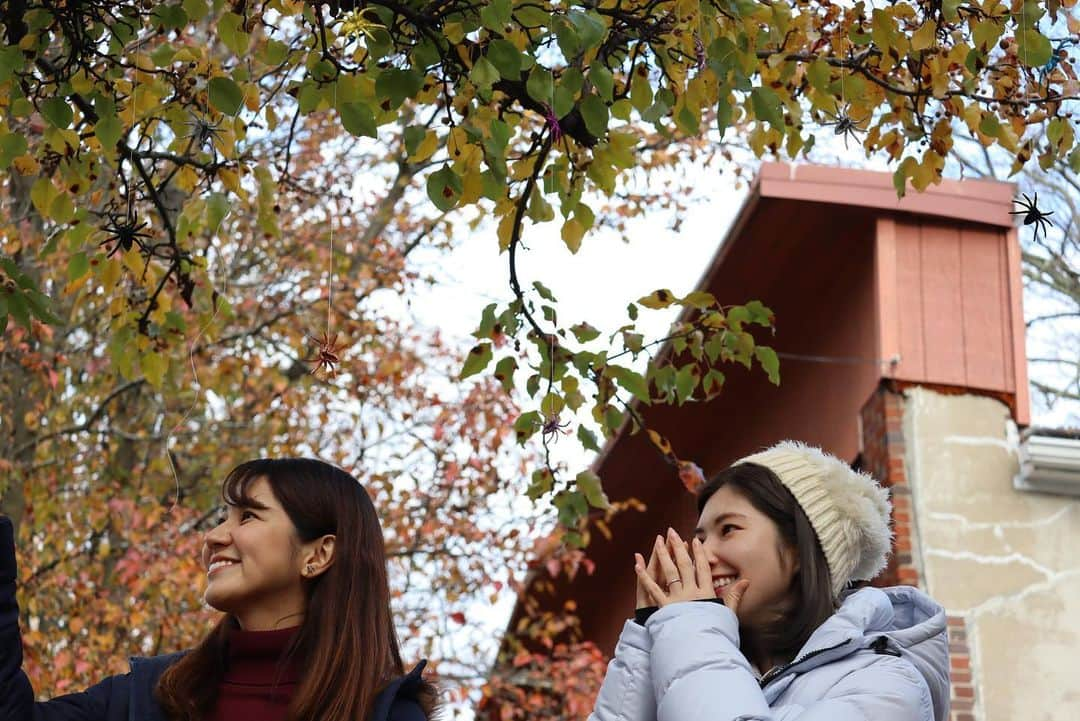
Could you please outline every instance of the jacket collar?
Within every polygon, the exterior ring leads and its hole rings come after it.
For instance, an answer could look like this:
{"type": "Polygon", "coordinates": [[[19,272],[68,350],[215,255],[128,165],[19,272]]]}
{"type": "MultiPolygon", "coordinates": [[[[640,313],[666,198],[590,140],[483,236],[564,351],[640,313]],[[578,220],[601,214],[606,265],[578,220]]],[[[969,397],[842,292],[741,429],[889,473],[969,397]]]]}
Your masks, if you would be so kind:
{"type": "Polygon", "coordinates": [[[399,697],[415,698],[417,690],[422,682],[422,672],[426,665],[426,660],[422,660],[407,674],[396,679],[386,686],[377,697],[369,721],[388,721],[394,701],[399,697]]]}
{"type": "MultiPolygon", "coordinates": [[[[131,657],[129,661],[132,675],[131,692],[128,717],[129,721],[166,721],[159,706],[152,693],[162,673],[171,665],[181,658],[186,652],[172,654],[147,658],[141,657],[131,657]]],[[[422,673],[427,661],[420,661],[409,673],[394,680],[383,689],[377,697],[369,721],[388,721],[393,703],[399,697],[414,698],[422,680],[422,673]]]]}

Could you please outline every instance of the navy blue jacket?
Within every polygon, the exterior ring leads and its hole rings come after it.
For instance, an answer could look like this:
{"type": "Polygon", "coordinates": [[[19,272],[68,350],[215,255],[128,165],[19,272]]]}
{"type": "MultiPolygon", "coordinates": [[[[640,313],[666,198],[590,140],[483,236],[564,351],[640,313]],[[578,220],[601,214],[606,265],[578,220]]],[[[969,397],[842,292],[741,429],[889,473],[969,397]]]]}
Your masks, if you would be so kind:
{"type": "MultiPolygon", "coordinates": [[[[16,573],[13,532],[10,520],[0,515],[0,721],[166,721],[162,711],[152,694],[160,675],[184,653],[147,658],[131,657],[129,673],[109,677],[83,692],[66,695],[44,702],[35,702],[33,689],[22,668],[22,645],[18,622],[19,616],[15,593],[16,573]]],[[[412,671],[389,684],[377,697],[369,721],[428,721],[416,698],[425,662],[421,662],[412,671]]]]}

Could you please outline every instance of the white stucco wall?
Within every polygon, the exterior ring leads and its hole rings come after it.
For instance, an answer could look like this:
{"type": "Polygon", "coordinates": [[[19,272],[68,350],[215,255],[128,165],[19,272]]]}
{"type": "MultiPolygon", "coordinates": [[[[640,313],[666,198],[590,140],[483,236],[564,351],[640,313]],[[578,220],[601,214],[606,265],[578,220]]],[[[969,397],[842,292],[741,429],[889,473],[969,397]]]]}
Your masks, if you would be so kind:
{"type": "Polygon", "coordinates": [[[976,698],[974,714],[977,721],[1053,721],[1080,717],[1080,522],[1080,499],[1016,491],[1012,482],[1018,468],[1018,434],[1006,405],[985,397],[945,395],[919,388],[907,391],[904,413],[905,463],[913,498],[916,565],[921,569],[926,590],[952,614],[966,617],[976,698]]]}

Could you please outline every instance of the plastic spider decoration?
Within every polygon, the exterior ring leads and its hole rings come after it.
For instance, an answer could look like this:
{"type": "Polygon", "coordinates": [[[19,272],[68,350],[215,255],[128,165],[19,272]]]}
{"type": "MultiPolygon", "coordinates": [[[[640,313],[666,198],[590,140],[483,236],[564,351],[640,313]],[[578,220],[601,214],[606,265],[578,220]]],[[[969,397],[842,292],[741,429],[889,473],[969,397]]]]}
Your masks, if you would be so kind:
{"type": "Polygon", "coordinates": [[[570,421],[562,422],[558,414],[551,414],[546,417],[541,427],[541,431],[542,439],[544,444],[557,439],[560,434],[564,435],[569,434],[570,421]]]}
{"type": "Polygon", "coordinates": [[[1011,211],[1008,214],[1024,216],[1022,221],[1024,225],[1034,225],[1034,236],[1037,241],[1039,232],[1041,229],[1045,239],[1047,231],[1047,226],[1053,227],[1053,222],[1048,219],[1053,213],[1053,211],[1046,212],[1038,208],[1038,195],[1036,191],[1033,199],[1029,198],[1026,194],[1023,194],[1023,200],[1016,199],[1013,202],[1021,207],[1021,210],[1011,211]]]}
{"type": "Polygon", "coordinates": [[[324,333],[320,339],[309,335],[309,338],[317,344],[318,348],[317,355],[304,361],[313,364],[312,375],[325,370],[330,377],[336,376],[336,365],[340,363],[342,351],[345,347],[337,344],[338,334],[324,333]]]}
{"type": "Polygon", "coordinates": [[[206,118],[195,116],[184,124],[189,130],[188,137],[192,138],[199,148],[201,148],[208,144],[213,145],[213,143],[221,141],[221,127],[217,124],[212,122],[206,118]]]}
{"type": "Polygon", "coordinates": [[[147,250],[144,241],[151,239],[151,235],[141,231],[148,226],[146,222],[139,223],[136,215],[127,213],[109,212],[107,216],[107,222],[100,228],[109,235],[99,244],[108,248],[107,257],[110,258],[119,251],[126,252],[137,246],[142,250],[147,250]]]}
{"type": "Polygon", "coordinates": [[[833,128],[834,135],[843,136],[844,140],[845,149],[848,149],[848,144],[849,138],[854,138],[861,142],[859,134],[865,132],[865,119],[861,120],[857,120],[851,117],[850,112],[850,105],[846,105],[842,110],[838,107],[835,114],[828,111],[822,111],[833,120],[821,123],[824,126],[833,128]]]}
{"type": "Polygon", "coordinates": [[[564,133],[558,118],[553,109],[549,104],[543,104],[544,111],[543,116],[545,120],[545,125],[551,129],[551,138],[553,143],[557,143],[562,137],[564,133]]]}

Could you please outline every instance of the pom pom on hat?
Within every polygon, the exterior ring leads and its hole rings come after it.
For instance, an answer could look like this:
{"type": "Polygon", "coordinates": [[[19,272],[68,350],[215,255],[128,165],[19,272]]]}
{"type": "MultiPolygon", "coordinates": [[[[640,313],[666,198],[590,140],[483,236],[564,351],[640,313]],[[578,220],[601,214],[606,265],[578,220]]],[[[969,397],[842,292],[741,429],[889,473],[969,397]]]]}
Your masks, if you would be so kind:
{"type": "Polygon", "coordinates": [[[743,458],[735,463],[753,463],[769,468],[791,492],[806,514],[823,550],[830,571],[833,595],[837,596],[851,580],[871,580],[885,568],[892,538],[890,526],[891,505],[888,490],[879,485],[870,475],[856,471],[839,459],[818,449],[796,441],[783,441],[763,451],[743,458]]]}

